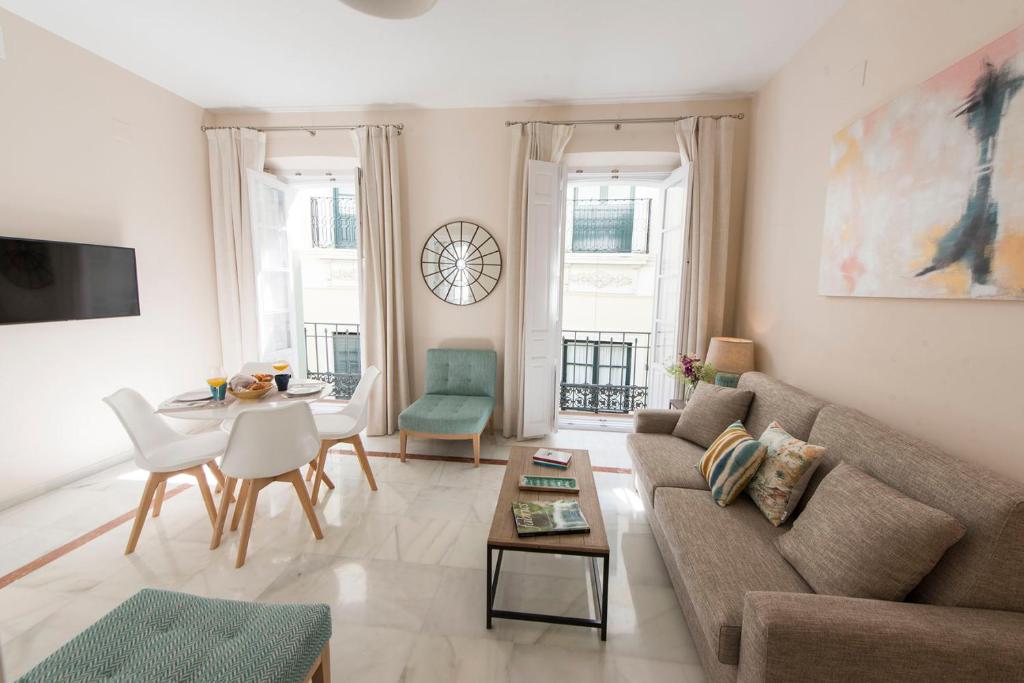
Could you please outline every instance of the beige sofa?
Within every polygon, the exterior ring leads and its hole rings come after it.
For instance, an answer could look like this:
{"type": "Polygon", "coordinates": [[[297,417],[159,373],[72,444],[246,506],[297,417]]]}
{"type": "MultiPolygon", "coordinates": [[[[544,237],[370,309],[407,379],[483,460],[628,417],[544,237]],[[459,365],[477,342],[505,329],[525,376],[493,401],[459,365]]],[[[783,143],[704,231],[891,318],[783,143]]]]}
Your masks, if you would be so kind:
{"type": "Polygon", "coordinates": [[[745,494],[724,510],[714,503],[699,472],[694,469],[704,450],[671,434],[680,412],[644,409],[636,415],[635,433],[627,436],[639,493],[648,509],[650,523],[706,671],[711,681],[1024,681],[1024,486],[942,453],[938,448],[900,433],[854,410],[830,404],[758,372],[743,374],[739,386],[755,393],[745,424],[756,437],[774,419],[796,437],[829,449],[803,500],[811,498],[818,483],[838,462],[847,461],[913,498],[958,518],[968,530],[903,603],[817,595],[777,551],[773,541],[790,526],[773,527],[745,494]]]}

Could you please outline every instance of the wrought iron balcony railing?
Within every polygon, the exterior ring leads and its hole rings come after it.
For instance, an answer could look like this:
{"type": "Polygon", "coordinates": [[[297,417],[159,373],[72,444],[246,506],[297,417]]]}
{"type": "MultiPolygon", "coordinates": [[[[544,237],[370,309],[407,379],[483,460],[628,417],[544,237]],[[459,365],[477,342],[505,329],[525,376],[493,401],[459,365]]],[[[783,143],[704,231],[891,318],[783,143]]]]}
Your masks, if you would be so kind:
{"type": "Polygon", "coordinates": [[[563,330],[562,365],[559,405],[562,411],[628,414],[647,406],[647,376],[650,347],[650,334],[645,332],[619,332],[563,330]]]}
{"type": "Polygon", "coordinates": [[[361,376],[360,339],[359,324],[349,324],[310,322],[304,322],[304,338],[306,347],[307,375],[311,379],[327,382],[333,386],[331,397],[342,399],[350,399],[361,376]]]}
{"type": "Polygon", "coordinates": [[[572,229],[572,252],[614,253],[648,252],[651,198],[633,199],[571,199],[572,229]]]}
{"type": "Polygon", "coordinates": [[[351,195],[336,194],[332,196],[311,198],[311,226],[312,246],[318,248],[355,248],[357,237],[357,220],[355,198],[351,195]]]}

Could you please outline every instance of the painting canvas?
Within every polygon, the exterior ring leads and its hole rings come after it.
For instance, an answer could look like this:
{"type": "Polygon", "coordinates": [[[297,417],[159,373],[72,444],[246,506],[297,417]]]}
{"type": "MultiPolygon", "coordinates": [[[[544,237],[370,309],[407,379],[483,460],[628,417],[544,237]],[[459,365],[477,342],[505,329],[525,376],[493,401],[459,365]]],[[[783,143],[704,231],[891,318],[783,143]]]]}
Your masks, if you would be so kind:
{"type": "Polygon", "coordinates": [[[819,285],[822,295],[929,298],[1024,299],[1024,30],[1021,26],[840,131],[833,140],[819,285]]]}

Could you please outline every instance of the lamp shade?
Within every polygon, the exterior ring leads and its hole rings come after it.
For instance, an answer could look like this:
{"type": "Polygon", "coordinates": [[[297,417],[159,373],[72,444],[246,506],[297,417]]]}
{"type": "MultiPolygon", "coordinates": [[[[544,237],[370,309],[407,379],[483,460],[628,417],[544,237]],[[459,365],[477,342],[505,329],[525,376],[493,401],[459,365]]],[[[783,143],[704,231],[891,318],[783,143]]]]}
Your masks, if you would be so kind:
{"type": "Polygon", "coordinates": [[[751,340],[731,337],[713,337],[710,342],[706,360],[718,372],[741,374],[754,369],[754,345],[751,340]]]}

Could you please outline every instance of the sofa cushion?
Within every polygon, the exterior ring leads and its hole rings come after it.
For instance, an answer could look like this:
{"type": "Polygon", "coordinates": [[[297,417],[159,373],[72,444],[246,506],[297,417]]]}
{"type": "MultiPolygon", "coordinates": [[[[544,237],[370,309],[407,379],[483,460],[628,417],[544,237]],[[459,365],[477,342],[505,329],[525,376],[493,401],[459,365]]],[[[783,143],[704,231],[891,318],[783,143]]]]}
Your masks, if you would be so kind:
{"type": "Polygon", "coordinates": [[[788,433],[801,440],[807,441],[817,415],[825,402],[799,389],[759,372],[748,372],[741,375],[738,387],[755,393],[744,424],[753,435],[761,434],[772,421],[777,421],[788,433]]]}
{"type": "Polygon", "coordinates": [[[710,486],[712,497],[719,506],[726,507],[734,501],[757,471],[765,457],[766,447],[750,435],[740,421],[736,421],[725,430],[711,445],[702,457],[699,466],[699,470],[710,486]]]}
{"type": "Polygon", "coordinates": [[[964,526],[946,513],[913,500],[851,465],[841,464],[826,477],[804,512],[794,523],[792,530],[780,537],[777,542],[781,553],[817,593],[880,600],[901,601],[932,569],[949,547],[963,536],[964,526]]]}
{"type": "Polygon", "coordinates": [[[708,485],[696,467],[705,451],[696,445],[668,434],[633,433],[627,435],[627,449],[631,457],[634,472],[648,499],[654,500],[655,490],[661,487],[674,487],[708,491],[708,485]]]}
{"type": "Polygon", "coordinates": [[[808,444],[785,431],[778,422],[773,421],[758,439],[767,448],[764,463],[748,484],[747,493],[774,526],[778,526],[789,519],[809,484],[812,475],[821,462],[825,449],[819,446],[808,444]]]}
{"type": "Polygon", "coordinates": [[[719,508],[705,492],[674,488],[661,488],[654,501],[654,513],[664,534],[670,557],[666,556],[685,586],[703,633],[721,663],[738,664],[744,597],[748,591],[812,592],[807,584],[774,547],[774,541],[784,531],[769,524],[752,501],[742,496],[727,509],[719,508]]]}
{"type": "Polygon", "coordinates": [[[673,433],[677,437],[690,441],[704,448],[708,448],[729,425],[736,421],[744,420],[753,395],[748,391],[716,386],[702,381],[698,386],[682,411],[673,433]]]}
{"type": "Polygon", "coordinates": [[[400,429],[423,433],[453,435],[474,434],[482,432],[493,410],[494,398],[479,396],[462,396],[426,394],[400,413],[398,422],[400,429]]]}
{"type": "Polygon", "coordinates": [[[827,473],[840,462],[850,463],[922,504],[944,511],[967,527],[964,537],[947,551],[935,568],[908,597],[912,600],[941,605],[1024,611],[1024,503],[1024,485],[993,474],[982,467],[969,464],[946,454],[930,444],[914,439],[854,410],[828,405],[820,411],[810,437],[811,442],[824,446],[827,451],[804,496],[805,500],[813,501],[815,487],[827,473]]]}

